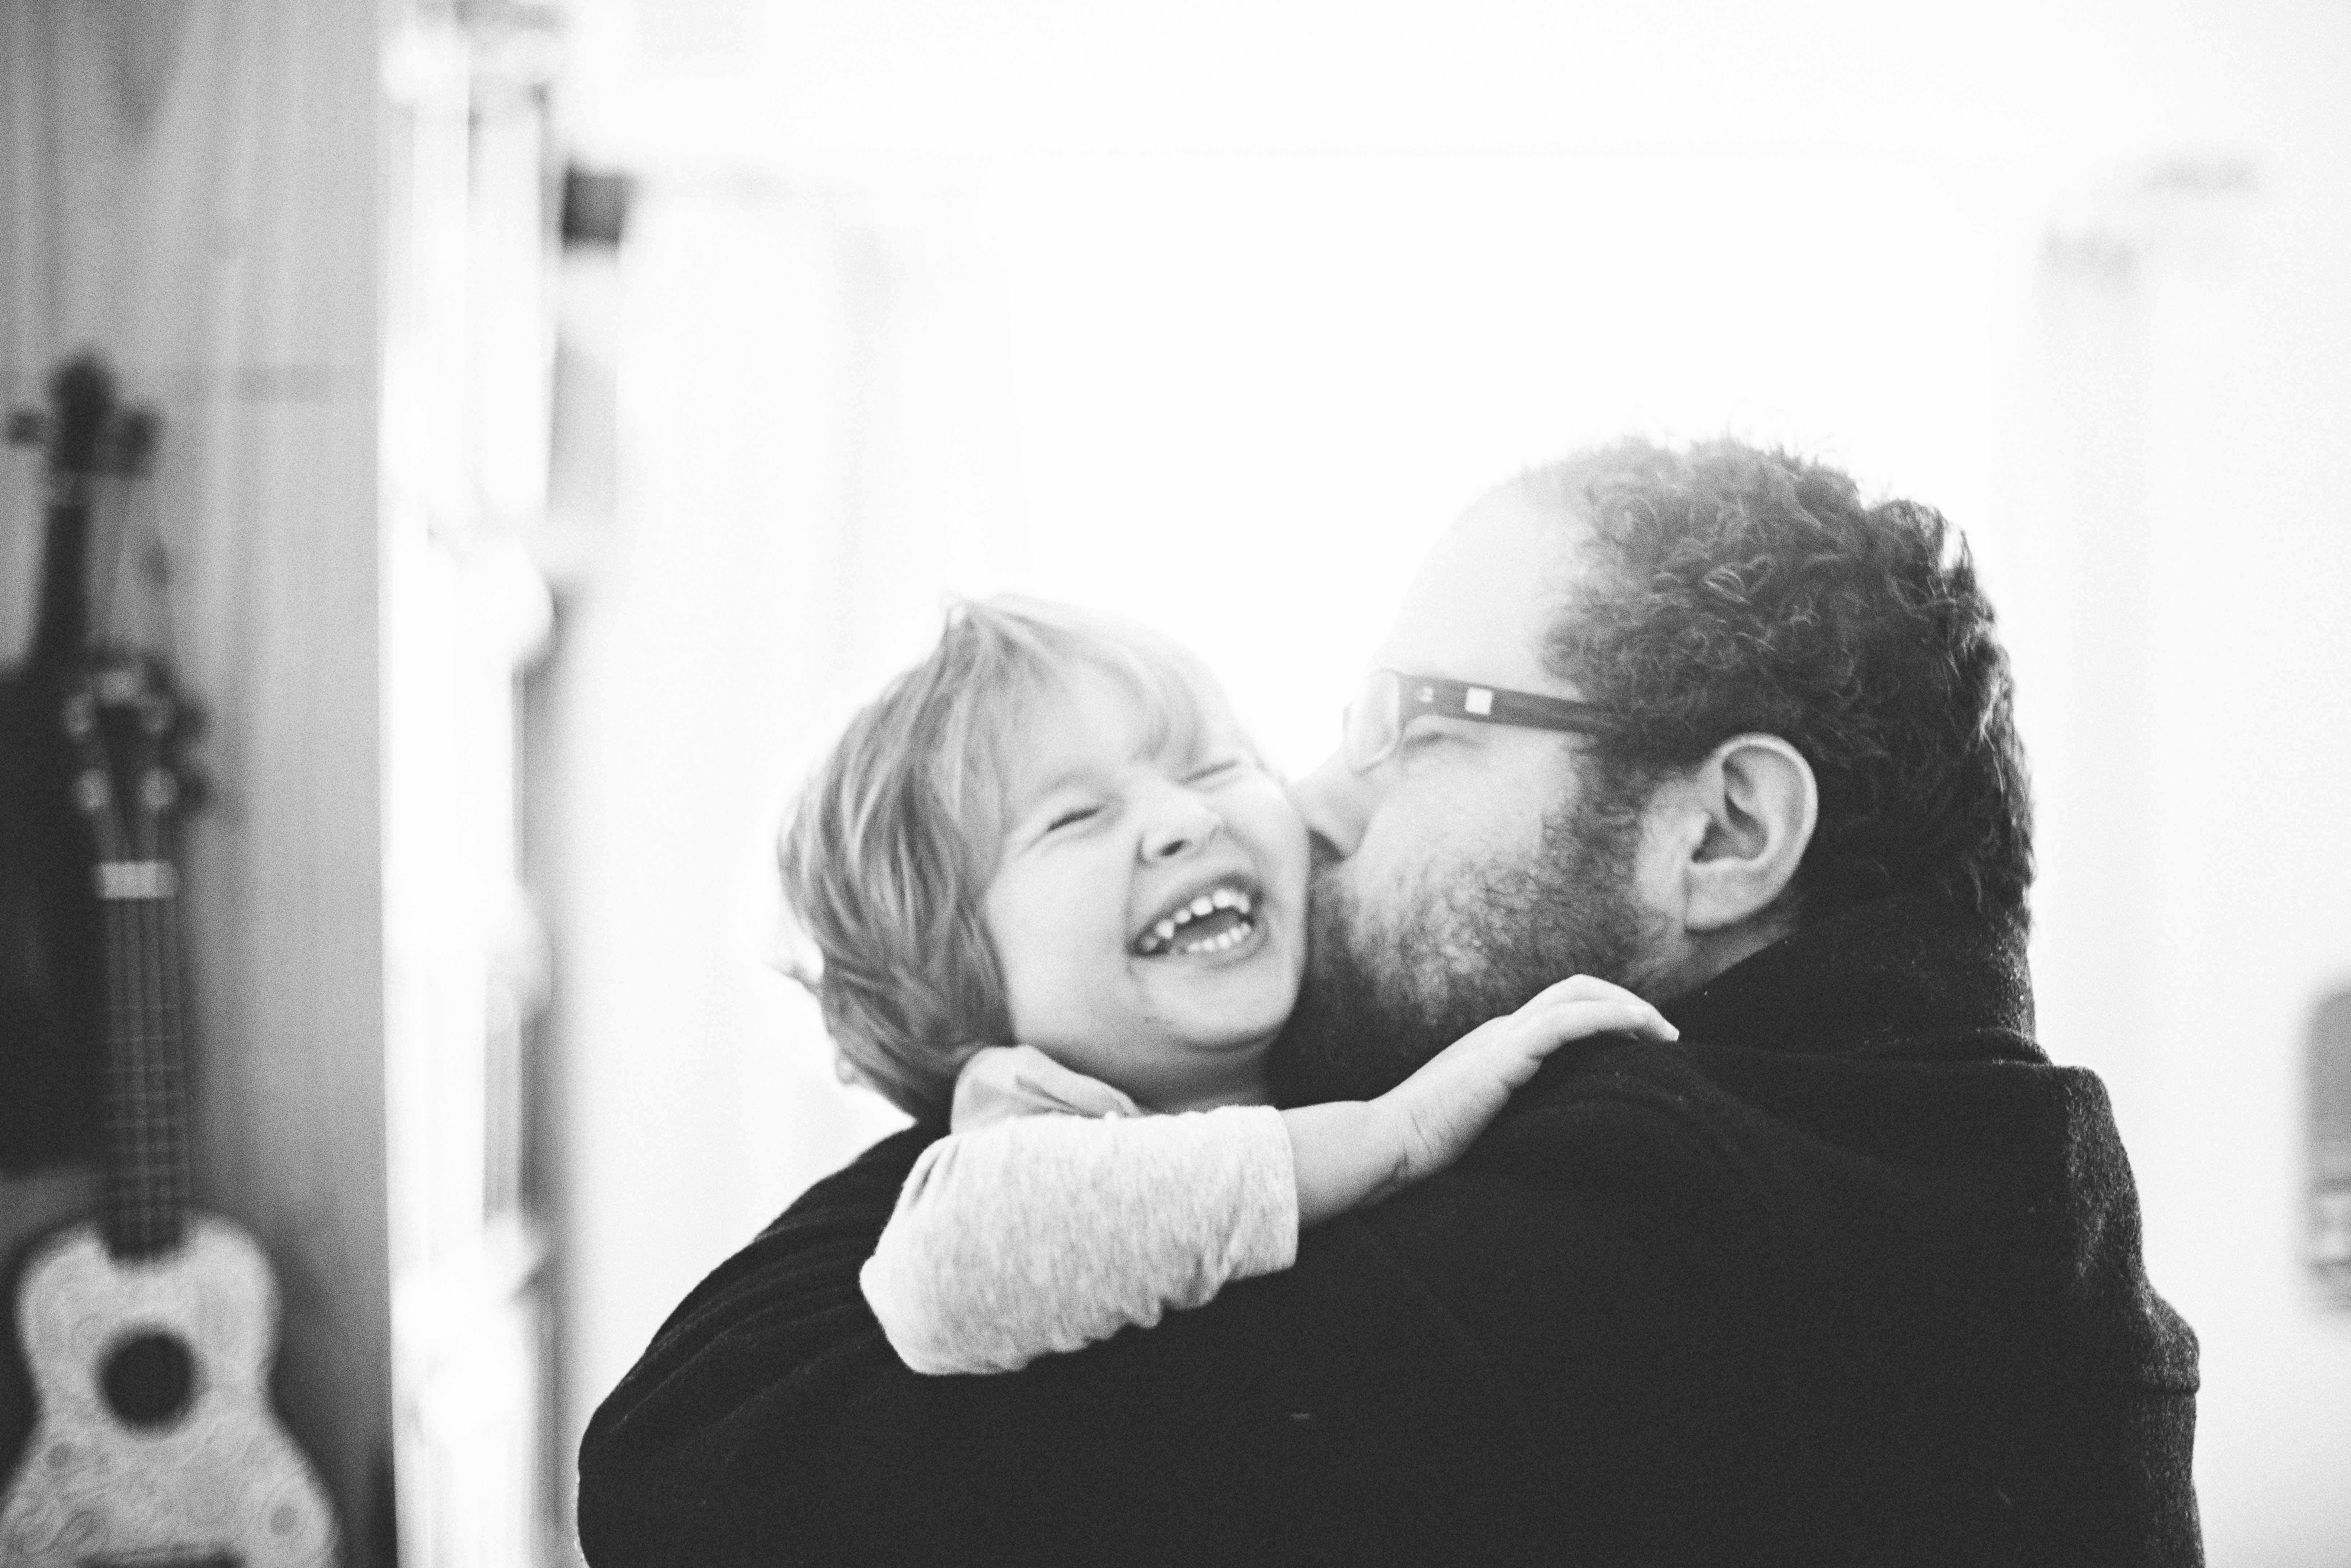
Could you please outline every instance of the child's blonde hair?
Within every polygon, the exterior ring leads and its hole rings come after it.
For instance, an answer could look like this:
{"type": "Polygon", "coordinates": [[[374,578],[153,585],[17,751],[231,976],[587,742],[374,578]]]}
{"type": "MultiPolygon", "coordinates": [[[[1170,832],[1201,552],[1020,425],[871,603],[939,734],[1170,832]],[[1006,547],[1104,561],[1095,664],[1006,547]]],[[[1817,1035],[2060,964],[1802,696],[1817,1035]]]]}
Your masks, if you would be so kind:
{"type": "Polygon", "coordinates": [[[1191,655],[1145,629],[1052,602],[1007,596],[954,606],[937,645],[861,711],[803,788],[780,842],[783,894],[821,963],[799,977],[814,991],[836,1047],[883,1096],[921,1120],[946,1117],[959,1066],[978,1047],[1012,1041],[998,961],[985,929],[981,899],[995,873],[1009,806],[1004,790],[1022,728],[1035,703],[1081,668],[1105,676],[1132,694],[1147,721],[1146,742],[1155,750],[1196,749],[1208,725],[1209,677],[1191,655]]]}

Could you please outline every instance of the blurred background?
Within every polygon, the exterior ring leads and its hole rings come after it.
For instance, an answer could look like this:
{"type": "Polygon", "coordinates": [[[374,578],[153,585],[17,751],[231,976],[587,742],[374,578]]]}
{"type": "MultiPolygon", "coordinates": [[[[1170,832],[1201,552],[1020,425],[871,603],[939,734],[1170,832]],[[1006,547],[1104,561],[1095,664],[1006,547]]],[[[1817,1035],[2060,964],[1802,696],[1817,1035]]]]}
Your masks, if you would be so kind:
{"type": "MultiPolygon", "coordinates": [[[[2006,0],[1961,10],[1822,5],[1144,4],[577,0],[549,5],[330,0],[0,0],[0,394],[35,405],[61,357],[95,346],[162,425],[152,468],[100,506],[100,615],[168,657],[206,715],[211,800],[185,843],[199,1197],[261,1236],[287,1299],[277,1402],[336,1500],[352,1563],[570,1563],[570,1459],[587,1416],[685,1291],[793,1198],[899,1119],[835,1078],[811,1002],[775,972],[768,843],[791,786],[852,709],[935,633],[946,596],[1015,587],[1115,607],[1199,648],[1284,766],[1311,766],[1422,548],[1479,492],[1524,466],[1625,431],[1783,442],[1946,511],[1971,539],[2011,646],[2041,817],[2034,964],[2044,1046],[2105,1076],[2140,1181],[2151,1274],[2203,1339],[2197,1478],[2214,1563],[2351,1563],[2351,12],[2324,0],[2006,0]]],[[[0,662],[21,657],[43,556],[40,454],[0,462],[0,662]]],[[[89,1159],[0,1154],[0,1243],[89,1204],[89,1159]]],[[[0,1460],[27,1419],[21,1373],[0,1386],[0,1460]]]]}

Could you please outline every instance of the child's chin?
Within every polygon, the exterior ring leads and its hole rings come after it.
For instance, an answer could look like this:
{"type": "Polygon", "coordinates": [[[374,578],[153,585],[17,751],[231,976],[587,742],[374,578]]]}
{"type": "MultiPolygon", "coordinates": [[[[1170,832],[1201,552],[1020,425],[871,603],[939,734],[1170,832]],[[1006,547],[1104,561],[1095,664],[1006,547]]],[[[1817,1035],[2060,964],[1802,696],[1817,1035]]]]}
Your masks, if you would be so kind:
{"type": "Polygon", "coordinates": [[[1220,1051],[1237,1051],[1266,1045],[1286,1020],[1288,1008],[1267,1007],[1198,1016],[1185,1032],[1196,1049],[1220,1051]]]}

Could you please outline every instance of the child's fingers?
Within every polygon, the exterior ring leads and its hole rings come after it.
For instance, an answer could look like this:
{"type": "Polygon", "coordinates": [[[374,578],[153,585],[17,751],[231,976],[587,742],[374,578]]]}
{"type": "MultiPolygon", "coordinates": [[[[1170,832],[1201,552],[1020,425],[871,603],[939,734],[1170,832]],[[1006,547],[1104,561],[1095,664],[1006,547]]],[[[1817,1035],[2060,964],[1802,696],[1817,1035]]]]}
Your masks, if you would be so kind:
{"type": "Polygon", "coordinates": [[[1677,1039],[1678,1032],[1651,1004],[1624,988],[1581,974],[1551,986],[1513,1012],[1489,1021],[1447,1047],[1424,1069],[1442,1075],[1457,1064],[1476,1073],[1499,1073],[1510,1085],[1522,1084],[1546,1056],[1565,1042],[1609,1033],[1629,1033],[1664,1041],[1677,1039]]]}
{"type": "Polygon", "coordinates": [[[1678,1032],[1651,1003],[1621,991],[1615,996],[1564,1001],[1542,1009],[1526,1009],[1512,1017],[1514,1041],[1520,1048],[1546,1053],[1567,1042],[1609,1033],[1630,1033],[1666,1042],[1678,1038],[1678,1032]]]}
{"type": "Polygon", "coordinates": [[[1612,1025],[1669,1039],[1677,1037],[1677,1032],[1653,1005],[1624,987],[1581,973],[1550,986],[1522,1006],[1520,1014],[1547,1014],[1567,1007],[1622,1005],[1631,1008],[1644,1021],[1635,1024],[1612,1025]]]}
{"type": "Polygon", "coordinates": [[[1622,987],[1591,975],[1580,973],[1552,983],[1524,1003],[1520,1011],[1547,1008],[1565,1002],[1633,997],[1633,993],[1622,987]]]}
{"type": "Polygon", "coordinates": [[[1611,1033],[1635,1033],[1663,1041],[1677,1038],[1677,1032],[1650,1003],[1612,986],[1613,995],[1564,1001],[1544,1008],[1531,1006],[1492,1022],[1462,1039],[1439,1057],[1440,1062],[1457,1056],[1475,1075],[1492,1075],[1496,1080],[1514,1089],[1531,1078],[1544,1059],[1567,1042],[1611,1033]]]}
{"type": "Polygon", "coordinates": [[[1628,993],[1618,997],[1566,1002],[1553,1007],[1529,1021],[1537,1030],[1562,1041],[1605,1033],[1635,1033],[1667,1041],[1677,1039],[1679,1032],[1652,1004],[1628,993]]]}

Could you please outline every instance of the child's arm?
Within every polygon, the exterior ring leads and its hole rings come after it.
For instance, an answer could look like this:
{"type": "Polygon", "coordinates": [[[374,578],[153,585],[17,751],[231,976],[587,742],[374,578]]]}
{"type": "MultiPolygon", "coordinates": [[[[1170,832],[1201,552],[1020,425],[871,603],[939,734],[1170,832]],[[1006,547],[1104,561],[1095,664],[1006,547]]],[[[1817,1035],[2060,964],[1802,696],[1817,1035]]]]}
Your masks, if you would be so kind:
{"type": "Polygon", "coordinates": [[[947,1137],[924,1151],[860,1282],[893,1347],[914,1371],[935,1374],[1012,1371],[1044,1354],[1079,1349],[1132,1324],[1149,1326],[1165,1311],[1204,1304],[1228,1281],[1287,1268],[1296,1254],[1298,1188],[1282,1114],[1265,1106],[1234,1106],[1196,1114],[1130,1117],[1045,1114],[1022,1116],[947,1137]]]}
{"type": "Polygon", "coordinates": [[[1553,1049],[1568,1041],[1609,1033],[1630,1033],[1671,1041],[1678,1033],[1650,1003],[1614,984],[1582,975],[1553,984],[1513,1012],[1482,1024],[1431,1059],[1397,1087],[1374,1100],[1318,1104],[1284,1112],[1297,1172],[1299,1223],[1304,1227],[1372,1203],[1444,1168],[1462,1155],[1553,1049]]]}
{"type": "MultiPolygon", "coordinates": [[[[1376,1200],[1457,1159],[1553,1048],[1568,1040],[1616,1031],[1671,1037],[1674,1032],[1649,1004],[1610,984],[1578,976],[1465,1036],[1379,1099],[1278,1110],[1254,1106],[1160,1117],[1031,1114],[948,1137],[918,1159],[861,1283],[894,1350],[917,1373],[1012,1371],[1044,1354],[1073,1350],[1212,1299],[1227,1282],[1290,1267],[1299,1230],[1376,1200]]],[[[1042,1063],[1065,1085],[1104,1086],[1042,1063]]]]}

